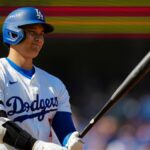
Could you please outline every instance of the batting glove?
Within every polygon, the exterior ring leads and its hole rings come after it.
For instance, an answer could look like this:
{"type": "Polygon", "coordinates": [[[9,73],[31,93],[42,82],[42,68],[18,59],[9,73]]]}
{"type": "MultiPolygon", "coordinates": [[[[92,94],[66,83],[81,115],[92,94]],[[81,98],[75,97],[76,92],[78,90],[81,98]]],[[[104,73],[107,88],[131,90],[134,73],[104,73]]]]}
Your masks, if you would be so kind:
{"type": "Polygon", "coordinates": [[[66,148],[53,143],[52,143],[41,141],[38,140],[38,142],[37,140],[33,146],[32,150],[68,150],[66,148]]]}
{"type": "Polygon", "coordinates": [[[72,133],[68,140],[66,145],[64,146],[66,146],[68,150],[83,150],[83,143],[81,139],[80,137],[79,139],[79,133],[76,131],[72,133]]]}

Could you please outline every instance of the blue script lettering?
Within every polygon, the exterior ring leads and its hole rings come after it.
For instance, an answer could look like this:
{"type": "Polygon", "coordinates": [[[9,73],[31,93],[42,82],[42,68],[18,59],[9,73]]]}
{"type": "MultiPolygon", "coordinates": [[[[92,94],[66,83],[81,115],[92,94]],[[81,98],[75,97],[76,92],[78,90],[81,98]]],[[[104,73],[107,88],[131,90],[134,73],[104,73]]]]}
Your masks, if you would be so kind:
{"type": "Polygon", "coordinates": [[[16,118],[14,120],[22,122],[23,121],[27,119],[33,118],[37,117],[39,121],[42,121],[44,118],[45,114],[51,111],[56,111],[58,106],[58,102],[57,97],[53,97],[44,99],[39,99],[39,95],[37,93],[36,98],[36,99],[30,103],[26,102],[20,98],[21,97],[15,96],[11,97],[7,100],[6,105],[7,106],[12,108],[13,109],[9,111],[8,110],[7,115],[10,116],[17,114],[22,114],[20,113],[32,111],[32,113],[33,114],[28,114],[20,116],[19,116],[16,118]],[[36,112],[37,113],[33,113],[35,110],[36,112]],[[37,110],[38,110],[40,111],[37,112],[37,110]]]}

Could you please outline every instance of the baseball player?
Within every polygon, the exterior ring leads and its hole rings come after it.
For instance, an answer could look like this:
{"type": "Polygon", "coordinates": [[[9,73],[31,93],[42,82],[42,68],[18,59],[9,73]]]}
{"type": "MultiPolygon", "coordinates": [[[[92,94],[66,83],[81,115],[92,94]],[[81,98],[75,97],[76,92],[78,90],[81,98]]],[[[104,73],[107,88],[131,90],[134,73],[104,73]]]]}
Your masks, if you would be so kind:
{"type": "Polygon", "coordinates": [[[74,126],[71,115],[71,110],[69,100],[69,96],[67,91],[63,83],[56,77],[33,65],[33,59],[37,57],[44,43],[44,34],[48,33],[53,31],[53,26],[46,23],[43,13],[39,9],[31,7],[23,7],[15,10],[9,14],[4,22],[2,31],[3,33],[3,41],[9,48],[9,52],[8,57],[0,59],[0,143],[5,145],[8,150],[14,150],[18,149],[25,150],[82,150],[83,145],[82,140],[78,137],[79,135],[74,126]]]}

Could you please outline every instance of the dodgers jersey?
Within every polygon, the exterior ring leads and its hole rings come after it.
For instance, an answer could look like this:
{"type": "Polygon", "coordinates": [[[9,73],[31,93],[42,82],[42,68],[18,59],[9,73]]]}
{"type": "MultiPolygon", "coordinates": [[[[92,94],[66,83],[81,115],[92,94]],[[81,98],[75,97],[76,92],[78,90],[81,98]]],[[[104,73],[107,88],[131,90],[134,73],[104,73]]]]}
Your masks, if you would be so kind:
{"type": "Polygon", "coordinates": [[[53,137],[53,134],[51,126],[51,122],[53,118],[57,111],[71,112],[68,93],[63,83],[59,79],[35,66],[35,72],[31,78],[28,77],[16,69],[15,70],[5,58],[1,58],[0,61],[0,110],[6,111],[8,118],[16,123],[37,139],[49,142],[50,141],[55,142],[53,143],[58,143],[57,139],[55,135],[53,137]]]}

